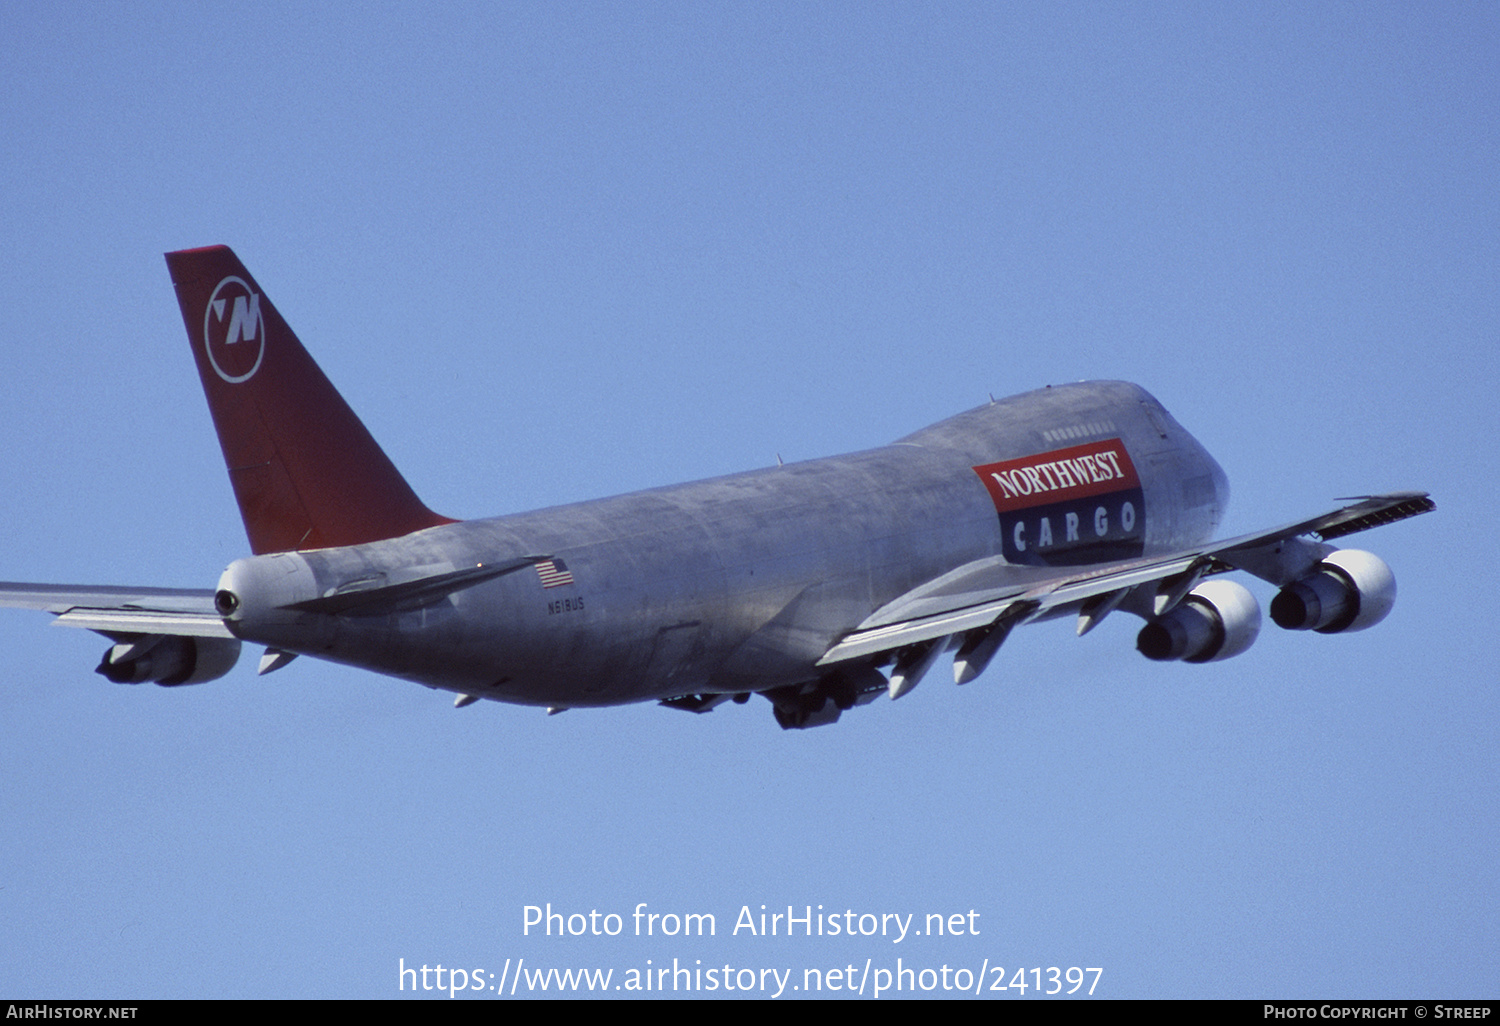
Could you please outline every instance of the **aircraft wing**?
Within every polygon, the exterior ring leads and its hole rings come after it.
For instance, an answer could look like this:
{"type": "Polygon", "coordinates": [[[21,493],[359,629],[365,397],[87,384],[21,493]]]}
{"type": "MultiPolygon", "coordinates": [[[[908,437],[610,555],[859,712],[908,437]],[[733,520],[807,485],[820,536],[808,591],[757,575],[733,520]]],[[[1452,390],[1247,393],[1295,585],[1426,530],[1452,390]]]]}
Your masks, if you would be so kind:
{"type": "Polygon", "coordinates": [[[1325,541],[1436,509],[1426,492],[1405,492],[1366,497],[1338,509],[1293,523],[1168,554],[1083,567],[1016,566],[997,556],[974,561],[913,589],[879,609],[819,659],[820,667],[962,635],[966,637],[960,656],[994,639],[982,663],[1015,624],[1060,614],[1060,607],[1078,606],[1080,613],[1079,633],[1085,632],[1115,608],[1123,608],[1148,618],[1169,611],[1206,576],[1241,569],[1281,587],[1307,574],[1334,548],[1325,541]]]}
{"type": "Polygon", "coordinates": [[[32,608],[56,614],[56,625],[86,628],[107,635],[168,635],[182,637],[233,638],[214,607],[214,592],[209,589],[137,588],[110,586],[27,584],[0,582],[0,607],[32,608]]]}
{"type": "MultiPolygon", "coordinates": [[[[118,640],[125,636],[158,636],[235,639],[215,606],[215,590],[139,587],[35,584],[0,582],[0,606],[44,610],[56,615],[55,625],[90,629],[118,640]]],[[[484,564],[456,569],[445,567],[390,581],[382,576],[355,581],[334,593],[293,604],[292,609],[330,613],[419,607],[445,595],[552,557],[534,554],[498,564],[484,564]]]]}

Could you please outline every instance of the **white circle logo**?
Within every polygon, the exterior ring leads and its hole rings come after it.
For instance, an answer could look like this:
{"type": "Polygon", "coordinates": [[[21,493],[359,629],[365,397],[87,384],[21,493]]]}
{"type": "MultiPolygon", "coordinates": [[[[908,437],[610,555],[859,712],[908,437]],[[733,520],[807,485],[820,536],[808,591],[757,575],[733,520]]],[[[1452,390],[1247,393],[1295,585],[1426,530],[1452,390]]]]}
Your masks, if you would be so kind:
{"type": "Polygon", "coordinates": [[[253,292],[244,280],[231,275],[222,280],[215,288],[208,302],[204,322],[204,344],[207,356],[216,373],[227,383],[241,383],[256,374],[264,356],[265,338],[264,322],[260,309],[261,296],[253,292]]]}

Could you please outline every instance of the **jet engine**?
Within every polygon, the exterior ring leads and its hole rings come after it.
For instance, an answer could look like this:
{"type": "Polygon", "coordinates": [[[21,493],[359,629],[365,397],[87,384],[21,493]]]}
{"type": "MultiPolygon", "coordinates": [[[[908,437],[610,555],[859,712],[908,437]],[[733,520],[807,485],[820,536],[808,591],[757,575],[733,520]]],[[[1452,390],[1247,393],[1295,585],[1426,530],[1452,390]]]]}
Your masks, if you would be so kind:
{"type": "Polygon", "coordinates": [[[1229,658],[1246,650],[1258,636],[1261,623],[1260,609],[1253,595],[1243,586],[1228,580],[1210,580],[1197,586],[1171,611],[1149,622],[1138,635],[1137,648],[1144,656],[1157,661],[1180,660],[1197,663],[1229,658]]]}
{"type": "Polygon", "coordinates": [[[212,638],[163,635],[145,635],[113,646],[106,651],[96,671],[114,683],[136,684],[149,681],[168,686],[202,683],[222,677],[236,664],[240,653],[240,640],[231,638],[212,638]]]}
{"type": "Polygon", "coordinates": [[[1290,630],[1315,630],[1323,634],[1362,630],[1379,622],[1390,612],[1396,598],[1396,585],[1390,567],[1377,556],[1363,550],[1343,549],[1331,553],[1307,576],[1284,587],[1271,602],[1270,616],[1277,625],[1290,630]]]}

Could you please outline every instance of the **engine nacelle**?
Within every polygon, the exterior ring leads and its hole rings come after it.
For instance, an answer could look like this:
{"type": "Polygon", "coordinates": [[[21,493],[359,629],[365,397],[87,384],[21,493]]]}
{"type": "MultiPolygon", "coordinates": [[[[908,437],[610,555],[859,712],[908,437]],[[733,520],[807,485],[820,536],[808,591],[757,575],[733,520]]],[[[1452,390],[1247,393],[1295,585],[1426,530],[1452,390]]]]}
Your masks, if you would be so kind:
{"type": "Polygon", "coordinates": [[[1171,611],[1147,624],[1138,635],[1137,648],[1145,656],[1157,661],[1180,660],[1197,663],[1225,659],[1243,652],[1254,642],[1260,630],[1261,614],[1257,601],[1246,588],[1230,580],[1210,580],[1197,586],[1171,611]]]}
{"type": "Polygon", "coordinates": [[[1362,630],[1379,622],[1390,612],[1396,598],[1396,585],[1390,567],[1377,556],[1363,550],[1343,549],[1329,554],[1311,574],[1283,588],[1271,602],[1270,616],[1278,626],[1293,630],[1312,630],[1328,633],[1362,630]]]}
{"type": "Polygon", "coordinates": [[[172,686],[201,683],[222,677],[236,664],[240,653],[240,643],[237,639],[153,635],[114,645],[106,651],[96,671],[112,682],[134,684],[150,681],[166,686],[172,686]]]}

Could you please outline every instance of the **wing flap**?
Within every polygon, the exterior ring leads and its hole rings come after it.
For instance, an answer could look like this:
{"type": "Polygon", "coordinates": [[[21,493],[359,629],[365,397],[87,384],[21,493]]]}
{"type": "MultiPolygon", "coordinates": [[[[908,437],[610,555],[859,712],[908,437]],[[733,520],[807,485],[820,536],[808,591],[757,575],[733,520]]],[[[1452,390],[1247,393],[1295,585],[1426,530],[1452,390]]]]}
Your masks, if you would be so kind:
{"type": "Polygon", "coordinates": [[[153,634],[192,637],[233,638],[214,608],[214,591],[205,589],[134,588],[117,586],[28,584],[0,582],[0,607],[32,608],[56,614],[56,625],[89,629],[108,634],[153,634]]]}
{"type": "Polygon", "coordinates": [[[941,601],[929,593],[910,600],[905,595],[881,610],[830,649],[818,662],[819,666],[867,656],[958,633],[989,627],[1008,613],[1025,612],[1015,625],[1042,617],[1055,608],[1189,572],[1202,555],[1197,552],[1167,558],[1127,562],[1082,573],[1060,574],[1054,570],[1051,577],[1030,585],[1005,588],[986,600],[955,609],[933,610],[941,601]],[[895,614],[902,610],[912,611],[927,608],[927,614],[901,618],[895,614]]]}
{"type": "Polygon", "coordinates": [[[1000,599],[944,614],[852,632],[829,650],[815,665],[822,666],[878,654],[992,625],[1010,609],[1013,600],[1000,599]]]}
{"type": "Polygon", "coordinates": [[[120,634],[147,634],[194,637],[234,638],[217,614],[176,613],[144,610],[119,610],[76,608],[58,615],[53,625],[90,629],[107,635],[120,634]]]}

